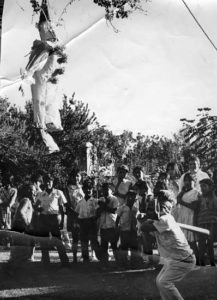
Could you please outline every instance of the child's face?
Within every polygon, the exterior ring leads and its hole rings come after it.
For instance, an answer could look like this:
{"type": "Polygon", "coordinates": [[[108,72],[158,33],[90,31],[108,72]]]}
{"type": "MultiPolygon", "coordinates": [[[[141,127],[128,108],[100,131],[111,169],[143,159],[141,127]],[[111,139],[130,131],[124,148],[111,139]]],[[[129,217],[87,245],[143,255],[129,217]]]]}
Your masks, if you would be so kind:
{"type": "Polygon", "coordinates": [[[143,175],[143,172],[140,170],[135,170],[133,174],[136,179],[138,180],[142,179],[143,175]]]}
{"type": "Polygon", "coordinates": [[[102,192],[104,197],[108,197],[110,193],[110,191],[109,187],[103,187],[102,192]]]}
{"type": "Polygon", "coordinates": [[[88,186],[84,188],[83,189],[84,193],[86,197],[90,198],[92,195],[93,191],[92,187],[88,186]]]}
{"type": "Polygon", "coordinates": [[[126,177],[127,171],[123,169],[120,169],[118,173],[118,178],[122,180],[123,179],[126,177]]]}
{"type": "Polygon", "coordinates": [[[167,177],[163,175],[164,176],[160,176],[159,181],[163,183],[166,183],[167,179],[167,177]]]}
{"type": "Polygon", "coordinates": [[[45,188],[50,189],[54,188],[53,187],[53,180],[50,179],[50,180],[45,181],[45,188]]]}
{"type": "Polygon", "coordinates": [[[189,164],[189,168],[190,172],[192,172],[193,173],[198,171],[200,166],[199,167],[199,162],[197,161],[190,161],[189,164]]]}
{"type": "Polygon", "coordinates": [[[35,198],[36,194],[36,190],[34,186],[32,184],[29,188],[28,192],[29,196],[29,197],[31,200],[35,198]]]}
{"type": "Polygon", "coordinates": [[[75,180],[76,184],[79,184],[81,180],[81,176],[80,173],[77,173],[75,177],[75,180]]]}

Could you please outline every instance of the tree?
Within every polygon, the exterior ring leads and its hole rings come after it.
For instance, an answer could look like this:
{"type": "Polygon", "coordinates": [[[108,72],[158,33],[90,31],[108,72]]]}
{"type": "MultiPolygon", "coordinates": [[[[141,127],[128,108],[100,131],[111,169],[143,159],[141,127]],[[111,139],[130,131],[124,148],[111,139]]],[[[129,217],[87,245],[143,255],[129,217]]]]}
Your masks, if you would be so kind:
{"type": "Polygon", "coordinates": [[[5,171],[15,174],[18,180],[22,180],[24,175],[32,172],[32,170],[43,170],[47,172],[52,172],[59,180],[62,185],[65,181],[68,174],[73,167],[84,164],[83,160],[86,154],[86,143],[90,140],[92,129],[88,128],[96,123],[96,118],[95,114],[90,112],[88,105],[76,99],[74,93],[71,98],[63,97],[63,106],[61,110],[61,117],[64,129],[62,133],[53,133],[53,137],[58,141],[61,151],[52,155],[48,155],[37,128],[34,127],[33,120],[32,103],[27,103],[24,111],[19,110],[15,105],[12,107],[6,98],[0,98],[0,137],[1,165],[7,166],[11,164],[11,167],[5,171]]]}
{"type": "MultiPolygon", "coordinates": [[[[142,7],[142,1],[143,1],[147,2],[151,0],[93,0],[93,2],[99,6],[103,7],[105,10],[105,16],[106,20],[111,21],[115,18],[127,18],[133,11],[138,10],[143,10],[142,7]]],[[[33,9],[33,13],[39,13],[41,10],[41,6],[38,0],[30,0],[33,9]]],[[[69,0],[63,10],[62,14],[59,19],[61,19],[63,14],[67,12],[67,8],[76,0],[69,0]]]]}
{"type": "Polygon", "coordinates": [[[195,154],[201,159],[203,167],[206,169],[213,168],[217,168],[217,153],[216,149],[217,141],[217,116],[211,115],[211,109],[207,107],[203,108],[198,108],[198,113],[195,119],[189,120],[185,118],[181,119],[183,125],[183,129],[180,131],[183,135],[185,143],[188,145],[188,151],[185,152],[186,161],[190,154],[191,153],[195,154]]]}
{"type": "Polygon", "coordinates": [[[145,136],[140,133],[138,133],[136,137],[136,142],[133,149],[132,154],[132,160],[134,165],[140,165],[145,167],[147,173],[149,174],[157,172],[160,170],[164,170],[168,162],[172,160],[176,161],[180,161],[181,157],[180,146],[179,140],[176,134],[173,139],[169,139],[165,137],[156,135],[149,136],[145,136]]]}

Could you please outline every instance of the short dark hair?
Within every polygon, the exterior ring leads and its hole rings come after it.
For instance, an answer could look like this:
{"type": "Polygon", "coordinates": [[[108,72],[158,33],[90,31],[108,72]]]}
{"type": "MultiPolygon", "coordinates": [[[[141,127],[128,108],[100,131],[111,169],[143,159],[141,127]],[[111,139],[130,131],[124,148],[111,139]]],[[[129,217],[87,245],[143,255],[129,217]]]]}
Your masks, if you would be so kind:
{"type": "Polygon", "coordinates": [[[83,183],[82,188],[85,189],[89,188],[93,189],[94,186],[93,181],[93,180],[89,177],[85,179],[83,183]]]}
{"type": "Polygon", "coordinates": [[[126,170],[124,171],[129,172],[129,169],[127,165],[123,164],[117,168],[118,173],[120,170],[126,170]]]}
{"type": "Polygon", "coordinates": [[[191,155],[188,161],[188,163],[193,162],[198,162],[199,166],[200,165],[200,161],[199,157],[195,155],[191,155]]]}
{"type": "Polygon", "coordinates": [[[22,186],[19,190],[19,199],[27,198],[31,198],[32,196],[32,189],[33,185],[31,184],[26,184],[22,186]]]}
{"type": "Polygon", "coordinates": [[[51,174],[48,173],[44,175],[44,182],[53,181],[54,181],[54,176],[51,174]]]}
{"type": "Polygon", "coordinates": [[[42,173],[35,173],[31,176],[31,180],[34,184],[35,183],[38,181],[43,182],[43,177],[42,173]]]}
{"type": "Polygon", "coordinates": [[[126,199],[130,198],[128,197],[132,197],[136,198],[136,194],[137,196],[136,191],[132,190],[129,190],[126,195],[126,199]]]}
{"type": "Polygon", "coordinates": [[[14,176],[12,175],[5,175],[7,176],[3,176],[2,181],[2,185],[4,186],[9,184],[12,185],[14,184],[14,176]]]}
{"type": "Polygon", "coordinates": [[[76,168],[77,169],[72,169],[70,173],[69,174],[69,179],[70,177],[75,178],[79,173],[80,175],[80,170],[76,168]]]}
{"type": "Polygon", "coordinates": [[[104,182],[101,187],[103,189],[109,189],[110,188],[110,184],[108,182],[104,182]]]}
{"type": "Polygon", "coordinates": [[[166,170],[167,174],[170,168],[174,169],[175,173],[176,178],[177,177],[180,177],[181,175],[180,167],[176,161],[172,161],[168,163],[166,167],[166,170]]]}
{"type": "Polygon", "coordinates": [[[158,193],[157,197],[159,202],[161,203],[169,201],[170,202],[176,203],[174,202],[176,202],[175,197],[175,196],[171,191],[167,190],[160,190],[158,193]]]}
{"type": "Polygon", "coordinates": [[[188,172],[184,174],[183,180],[186,180],[187,177],[190,181],[194,181],[194,179],[192,175],[188,172]]]}
{"type": "Polygon", "coordinates": [[[163,177],[167,178],[167,173],[165,172],[160,172],[158,178],[158,180],[163,177]]]}
{"type": "Polygon", "coordinates": [[[142,166],[135,166],[133,169],[133,173],[137,172],[138,171],[143,171],[143,170],[142,166]]]}

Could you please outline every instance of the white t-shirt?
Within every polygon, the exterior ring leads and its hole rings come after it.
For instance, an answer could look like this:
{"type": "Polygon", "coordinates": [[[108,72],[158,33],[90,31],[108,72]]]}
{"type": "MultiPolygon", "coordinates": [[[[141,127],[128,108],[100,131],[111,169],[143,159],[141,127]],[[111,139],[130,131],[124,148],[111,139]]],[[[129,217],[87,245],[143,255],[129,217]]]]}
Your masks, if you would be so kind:
{"type": "Polygon", "coordinates": [[[84,198],[84,194],[82,190],[82,187],[80,186],[69,186],[71,187],[67,187],[68,193],[70,199],[70,203],[73,210],[76,208],[78,202],[82,200],[84,198]]]}
{"type": "Polygon", "coordinates": [[[75,210],[78,214],[78,218],[80,219],[91,218],[96,216],[96,210],[98,207],[98,203],[97,199],[96,199],[92,197],[87,200],[84,198],[77,203],[75,210]]]}
{"type": "Polygon", "coordinates": [[[42,209],[42,214],[51,215],[55,214],[59,214],[59,206],[63,206],[67,201],[62,191],[61,191],[57,189],[53,189],[51,193],[49,195],[46,191],[40,192],[38,193],[36,197],[36,202],[39,202],[42,209]]]}
{"type": "MultiPolygon", "coordinates": [[[[105,211],[103,212],[102,212],[99,218],[99,228],[102,229],[115,228],[115,223],[117,215],[116,213],[110,213],[105,211]]],[[[118,207],[119,203],[117,197],[113,196],[110,196],[109,199],[108,207],[114,209],[118,207]]],[[[102,197],[98,200],[103,202],[106,200],[104,199],[106,198],[102,197]]]]}
{"type": "Polygon", "coordinates": [[[189,257],[189,256],[193,254],[193,250],[190,247],[185,237],[185,236],[180,227],[176,222],[173,216],[169,214],[168,214],[161,216],[159,220],[155,220],[153,224],[157,230],[157,231],[154,232],[157,241],[159,253],[160,253],[160,256],[168,260],[172,259],[175,260],[182,261],[189,257]]]}
{"type": "Polygon", "coordinates": [[[118,178],[115,178],[113,182],[114,187],[113,189],[113,193],[117,192],[118,193],[117,197],[119,202],[119,205],[121,205],[125,203],[125,197],[128,192],[130,187],[132,184],[132,182],[131,181],[127,179],[123,179],[123,180],[118,186],[118,178]]]}

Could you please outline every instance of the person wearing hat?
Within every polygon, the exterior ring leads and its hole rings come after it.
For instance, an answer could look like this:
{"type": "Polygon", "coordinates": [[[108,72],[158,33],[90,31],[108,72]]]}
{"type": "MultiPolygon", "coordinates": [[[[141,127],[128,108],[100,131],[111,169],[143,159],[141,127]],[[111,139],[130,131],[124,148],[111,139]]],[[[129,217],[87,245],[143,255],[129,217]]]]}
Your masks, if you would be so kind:
{"type": "Polygon", "coordinates": [[[132,182],[126,178],[126,176],[129,171],[129,170],[128,166],[124,165],[124,164],[117,168],[117,177],[114,179],[113,184],[113,191],[114,195],[118,198],[119,205],[126,203],[126,196],[129,190],[132,185],[132,182]]]}
{"type": "Polygon", "coordinates": [[[69,266],[69,260],[67,256],[66,251],[61,239],[61,230],[63,226],[64,217],[63,216],[63,208],[67,202],[63,192],[55,188],[54,187],[54,177],[50,174],[46,174],[43,179],[44,179],[44,191],[38,193],[36,197],[36,201],[35,208],[40,211],[40,236],[45,239],[41,239],[42,257],[42,262],[46,264],[50,263],[49,252],[50,248],[48,244],[50,243],[49,239],[50,233],[52,236],[51,243],[56,247],[62,264],[64,266],[69,266]]]}
{"type": "Polygon", "coordinates": [[[199,199],[199,210],[197,218],[197,222],[198,226],[209,230],[211,234],[207,237],[202,235],[199,236],[199,255],[200,265],[205,265],[205,253],[208,252],[209,257],[211,266],[215,266],[214,250],[213,245],[214,242],[217,242],[217,198],[215,194],[214,184],[212,180],[207,178],[200,181],[200,186],[202,195],[199,199]]]}
{"type": "Polygon", "coordinates": [[[171,214],[172,209],[175,202],[174,196],[169,190],[161,190],[158,194],[155,216],[153,220],[145,221],[141,226],[141,230],[144,232],[151,232],[155,234],[160,255],[164,262],[164,266],[156,278],[156,284],[162,300],[175,299],[183,299],[175,285],[175,283],[182,280],[188,272],[189,273],[195,266],[196,260],[192,250],[189,245],[180,227],[171,214]]]}

